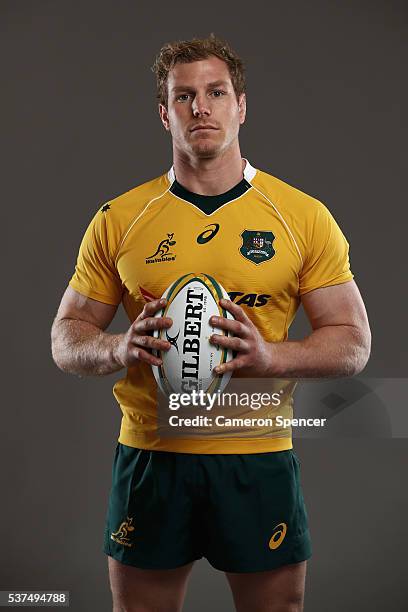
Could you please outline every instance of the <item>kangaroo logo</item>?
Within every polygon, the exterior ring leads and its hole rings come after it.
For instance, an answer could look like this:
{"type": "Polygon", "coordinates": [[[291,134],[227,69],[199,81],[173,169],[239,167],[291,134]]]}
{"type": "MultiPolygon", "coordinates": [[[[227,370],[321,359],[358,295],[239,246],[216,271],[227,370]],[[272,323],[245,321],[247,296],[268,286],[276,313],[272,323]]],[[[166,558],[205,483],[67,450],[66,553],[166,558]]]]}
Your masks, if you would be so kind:
{"type": "Polygon", "coordinates": [[[157,248],[156,252],[151,256],[146,259],[151,259],[159,255],[159,256],[163,257],[169,253],[170,247],[176,244],[176,242],[172,240],[174,235],[174,233],[168,234],[170,233],[167,234],[168,238],[163,240],[162,240],[157,248]]]}
{"type": "Polygon", "coordinates": [[[111,534],[111,539],[120,544],[126,546],[130,547],[133,545],[129,541],[128,532],[132,532],[135,528],[132,524],[134,519],[127,517],[127,520],[122,522],[118,530],[111,534]]]}
{"type": "Polygon", "coordinates": [[[167,233],[167,238],[162,240],[159,244],[155,252],[150,256],[146,257],[146,263],[156,263],[164,261],[171,261],[175,260],[175,256],[172,252],[170,247],[174,246],[177,242],[173,238],[175,233],[167,233]]]}

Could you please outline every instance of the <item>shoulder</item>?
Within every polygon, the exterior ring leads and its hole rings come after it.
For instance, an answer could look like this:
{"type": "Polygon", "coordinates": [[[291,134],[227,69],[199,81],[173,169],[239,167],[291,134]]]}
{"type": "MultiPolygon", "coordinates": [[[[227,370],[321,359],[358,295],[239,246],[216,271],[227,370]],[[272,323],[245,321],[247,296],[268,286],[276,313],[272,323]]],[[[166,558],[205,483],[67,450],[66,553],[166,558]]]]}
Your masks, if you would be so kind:
{"type": "Polygon", "coordinates": [[[327,210],[324,204],[317,198],[304,192],[298,188],[262,170],[258,170],[252,182],[253,187],[260,192],[274,205],[292,215],[304,217],[313,216],[323,209],[327,210]]]}
{"type": "Polygon", "coordinates": [[[170,184],[166,174],[132,188],[124,193],[104,202],[93,215],[94,215],[86,231],[84,238],[85,242],[92,245],[101,244],[113,260],[124,235],[132,224],[147,208],[150,204],[167,192],[170,184]]]}
{"type": "Polygon", "coordinates": [[[100,208],[100,212],[110,212],[109,217],[114,217],[115,219],[126,218],[132,218],[143,211],[145,207],[154,200],[158,199],[168,191],[170,184],[166,173],[158,177],[134,187],[127,191],[119,195],[114,197],[103,204],[100,208]]]}
{"type": "Polygon", "coordinates": [[[345,239],[333,216],[325,204],[315,197],[308,194],[280,179],[259,169],[252,182],[253,187],[266,198],[283,222],[294,239],[303,260],[308,256],[317,243],[326,244],[330,239],[334,245],[334,239],[345,244],[345,239]]]}
{"type": "Polygon", "coordinates": [[[144,212],[150,205],[159,202],[162,195],[166,194],[170,186],[170,184],[166,173],[154,179],[134,187],[127,191],[105,202],[99,208],[95,215],[94,220],[98,219],[99,223],[104,228],[114,253],[128,229],[144,212]]]}

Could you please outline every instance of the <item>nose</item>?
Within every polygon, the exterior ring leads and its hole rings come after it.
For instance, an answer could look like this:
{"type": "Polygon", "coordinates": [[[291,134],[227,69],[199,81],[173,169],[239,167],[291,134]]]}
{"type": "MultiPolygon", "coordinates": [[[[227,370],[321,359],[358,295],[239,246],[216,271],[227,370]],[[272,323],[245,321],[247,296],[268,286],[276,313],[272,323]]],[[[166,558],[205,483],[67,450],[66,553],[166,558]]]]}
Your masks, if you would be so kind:
{"type": "Polygon", "coordinates": [[[194,117],[198,117],[206,115],[209,116],[211,112],[210,106],[208,98],[204,95],[199,95],[197,94],[194,98],[192,105],[192,109],[194,117]]]}

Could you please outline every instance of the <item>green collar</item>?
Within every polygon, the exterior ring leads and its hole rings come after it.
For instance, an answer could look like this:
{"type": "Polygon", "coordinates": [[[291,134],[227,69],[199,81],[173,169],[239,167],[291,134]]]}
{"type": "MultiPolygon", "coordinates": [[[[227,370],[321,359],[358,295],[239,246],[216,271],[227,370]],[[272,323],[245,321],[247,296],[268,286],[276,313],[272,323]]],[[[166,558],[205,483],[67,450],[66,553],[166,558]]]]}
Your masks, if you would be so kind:
{"type": "Polygon", "coordinates": [[[175,178],[169,191],[178,197],[194,205],[207,215],[212,213],[225,204],[243,195],[247,190],[251,188],[251,185],[244,177],[239,183],[226,192],[218,195],[203,195],[194,193],[183,187],[175,178]]]}

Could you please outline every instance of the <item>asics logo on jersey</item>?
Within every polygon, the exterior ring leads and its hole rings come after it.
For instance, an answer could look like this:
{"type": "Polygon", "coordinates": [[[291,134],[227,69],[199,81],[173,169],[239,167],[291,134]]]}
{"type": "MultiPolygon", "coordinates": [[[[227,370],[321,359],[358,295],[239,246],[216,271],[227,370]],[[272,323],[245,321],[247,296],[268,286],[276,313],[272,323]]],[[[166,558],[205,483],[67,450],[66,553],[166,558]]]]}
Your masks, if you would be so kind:
{"type": "Polygon", "coordinates": [[[111,539],[120,544],[129,547],[133,545],[129,541],[128,532],[132,532],[135,529],[132,524],[134,519],[127,517],[126,521],[123,521],[117,531],[111,534],[111,539]]]}
{"type": "Polygon", "coordinates": [[[156,263],[166,261],[175,261],[175,256],[172,252],[170,247],[174,246],[177,242],[173,238],[175,233],[167,233],[167,238],[162,240],[159,244],[155,252],[150,256],[146,257],[146,263],[156,263]]]}
{"type": "Polygon", "coordinates": [[[285,537],[287,530],[287,525],[283,522],[275,526],[271,537],[269,541],[269,549],[273,550],[277,549],[281,544],[285,537]]]}
{"type": "Polygon", "coordinates": [[[204,227],[208,228],[210,229],[205,229],[203,232],[198,235],[197,239],[197,243],[200,244],[205,244],[209,242],[218,233],[220,226],[219,224],[215,223],[216,224],[211,224],[204,227]]]}
{"type": "Polygon", "coordinates": [[[177,352],[178,353],[179,353],[179,349],[177,343],[180,332],[180,329],[176,336],[172,337],[169,336],[167,330],[166,331],[166,338],[169,343],[176,348],[177,352]]]}

